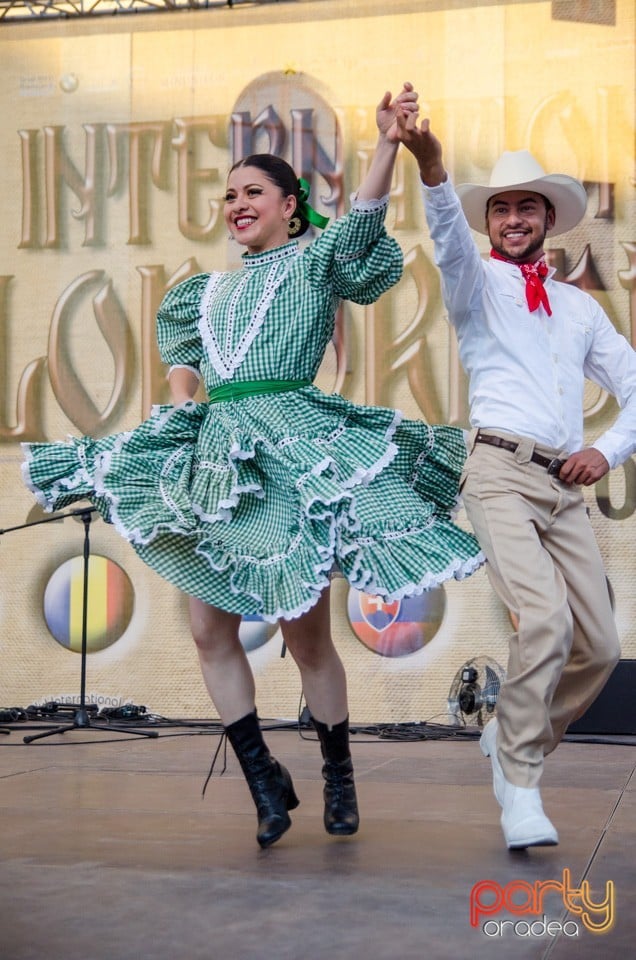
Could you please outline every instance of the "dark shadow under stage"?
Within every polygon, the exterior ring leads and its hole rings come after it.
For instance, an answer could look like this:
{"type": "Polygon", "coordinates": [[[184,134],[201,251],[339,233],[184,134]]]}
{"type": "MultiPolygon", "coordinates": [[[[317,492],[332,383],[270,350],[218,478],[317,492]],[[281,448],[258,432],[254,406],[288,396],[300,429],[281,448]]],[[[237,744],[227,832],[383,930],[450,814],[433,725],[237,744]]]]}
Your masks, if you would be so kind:
{"type": "Polygon", "coordinates": [[[156,739],[134,739],[97,730],[67,732],[27,745],[20,724],[9,725],[0,737],[0,955],[3,960],[448,960],[463,958],[610,960],[632,956],[636,925],[633,897],[636,886],[636,737],[615,738],[619,743],[566,741],[547,763],[543,786],[544,805],[560,834],[560,846],[512,854],[504,848],[488,765],[471,736],[452,739],[383,739],[366,730],[352,738],[362,821],[357,837],[331,839],[323,829],[319,747],[309,730],[276,729],[266,735],[273,753],[290,767],[301,802],[289,832],[272,848],[261,852],[255,841],[256,818],[250,797],[233,754],[223,777],[215,773],[202,800],[201,788],[219,738],[216,725],[166,727],[156,739]],[[602,921],[599,905],[613,885],[612,928],[604,933],[589,932],[576,894],[562,894],[567,876],[573,889],[587,881],[594,922],[602,921]],[[492,909],[471,926],[470,903],[492,909]]]}

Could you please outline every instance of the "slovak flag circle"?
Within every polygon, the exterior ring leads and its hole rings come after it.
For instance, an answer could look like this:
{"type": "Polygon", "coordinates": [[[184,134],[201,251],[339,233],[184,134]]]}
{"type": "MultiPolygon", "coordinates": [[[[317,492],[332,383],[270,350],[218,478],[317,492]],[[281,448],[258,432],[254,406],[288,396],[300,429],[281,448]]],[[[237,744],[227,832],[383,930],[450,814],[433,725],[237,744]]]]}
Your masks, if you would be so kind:
{"type": "Polygon", "coordinates": [[[388,600],[376,595],[365,593],[350,587],[347,604],[347,612],[350,625],[357,638],[372,651],[386,657],[403,657],[418,651],[428,644],[438,631],[444,617],[446,602],[444,589],[441,585],[417,596],[404,598],[400,600],[388,600]]]}

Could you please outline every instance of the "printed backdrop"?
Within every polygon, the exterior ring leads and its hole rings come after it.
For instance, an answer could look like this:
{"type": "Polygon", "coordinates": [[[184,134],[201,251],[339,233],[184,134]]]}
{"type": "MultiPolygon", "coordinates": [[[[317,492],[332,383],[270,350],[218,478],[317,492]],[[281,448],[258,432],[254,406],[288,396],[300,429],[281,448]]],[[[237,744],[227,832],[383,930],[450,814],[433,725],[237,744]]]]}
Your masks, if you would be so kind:
{"type": "MultiPolygon", "coordinates": [[[[190,639],[184,597],[144,566],[110,526],[90,514],[49,522],[20,481],[21,441],[115,432],[136,425],[168,392],[154,342],[154,312],[166,288],[193,272],[236,266],[241,252],[227,241],[220,199],[232,159],[258,150],[280,153],[312,184],[313,203],[330,218],[343,212],[369,161],[375,138],[374,107],[384,93],[411,79],[445,147],[446,162],[454,181],[485,181],[501,150],[530,148],[547,170],[578,176],[585,184],[590,202],[583,224],[551,245],[550,256],[563,280],[587,290],[599,300],[620,332],[636,344],[636,213],[634,172],[634,11],[632,2],[422,3],[324,2],[254,5],[165,14],[1,26],[0,31],[0,224],[0,708],[75,699],[79,696],[84,554],[89,560],[87,699],[102,706],[136,703],[161,716],[214,717],[190,639]]],[[[417,600],[388,604],[354,591],[335,576],[332,594],[334,637],[348,672],[353,722],[454,721],[457,673],[470,660],[505,667],[511,624],[482,571],[463,583],[453,582],[417,600]]],[[[444,313],[414,162],[400,153],[386,225],[405,251],[406,270],[400,283],[372,308],[345,306],[317,382],[360,402],[396,405],[408,416],[467,426],[466,387],[444,313]]],[[[636,657],[634,562],[636,467],[632,459],[586,495],[605,560],[625,657],[636,657]]],[[[246,620],[241,635],[257,676],[259,713],[264,717],[295,718],[301,695],[298,674],[276,628],[246,620]]],[[[590,385],[586,398],[586,433],[593,440],[617,415],[614,401],[590,385]]]]}

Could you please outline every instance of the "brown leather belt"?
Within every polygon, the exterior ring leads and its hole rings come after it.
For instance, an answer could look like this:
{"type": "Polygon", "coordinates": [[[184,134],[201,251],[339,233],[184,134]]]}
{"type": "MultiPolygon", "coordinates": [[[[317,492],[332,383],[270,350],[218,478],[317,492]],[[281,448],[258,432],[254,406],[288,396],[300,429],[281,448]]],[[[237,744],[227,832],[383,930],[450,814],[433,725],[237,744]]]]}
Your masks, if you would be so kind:
{"type": "MultiPolygon", "coordinates": [[[[558,458],[550,458],[533,452],[529,460],[545,468],[550,475],[554,476],[558,476],[562,467],[566,461],[558,458]]],[[[475,441],[477,443],[484,443],[507,450],[511,452],[517,452],[518,444],[512,441],[506,440],[497,436],[483,434],[478,431],[475,441]]]]}

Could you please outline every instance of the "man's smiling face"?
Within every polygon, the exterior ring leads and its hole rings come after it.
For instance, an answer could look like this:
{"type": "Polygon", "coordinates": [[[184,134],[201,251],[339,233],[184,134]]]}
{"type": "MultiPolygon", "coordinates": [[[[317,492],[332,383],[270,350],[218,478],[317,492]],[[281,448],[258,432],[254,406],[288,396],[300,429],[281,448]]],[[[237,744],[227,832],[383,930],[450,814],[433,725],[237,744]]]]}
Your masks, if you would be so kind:
{"type": "Polygon", "coordinates": [[[489,200],[486,212],[486,225],[492,247],[499,255],[519,263],[532,263],[542,256],[546,232],[554,225],[554,210],[542,194],[520,190],[514,190],[495,195],[489,200]]]}

